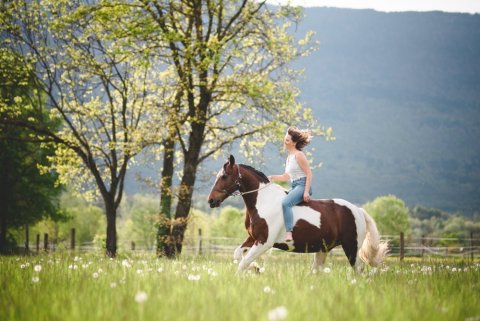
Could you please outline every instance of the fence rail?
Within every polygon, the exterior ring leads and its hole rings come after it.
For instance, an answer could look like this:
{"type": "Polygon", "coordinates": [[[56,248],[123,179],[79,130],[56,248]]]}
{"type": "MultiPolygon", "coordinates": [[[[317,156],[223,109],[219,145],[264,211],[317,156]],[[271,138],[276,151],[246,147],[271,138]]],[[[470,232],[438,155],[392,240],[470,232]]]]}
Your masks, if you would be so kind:
{"type": "MultiPolygon", "coordinates": [[[[473,261],[475,257],[480,257],[480,239],[471,237],[462,239],[454,238],[424,237],[410,237],[406,241],[402,232],[399,236],[391,235],[387,235],[381,236],[381,240],[390,242],[390,257],[399,257],[400,261],[405,257],[422,257],[426,256],[447,257],[462,257],[473,261]],[[437,245],[442,243],[451,245],[437,245]]],[[[244,239],[223,237],[203,237],[200,229],[197,237],[186,237],[182,249],[183,253],[192,255],[233,254],[234,249],[238,246],[243,243],[244,239]]],[[[36,240],[35,244],[29,244],[27,235],[25,244],[18,250],[28,253],[36,253],[61,250],[71,250],[83,252],[101,251],[102,247],[93,243],[84,243],[78,244],[75,239],[75,229],[72,229],[69,241],[57,242],[52,242],[47,233],[43,234],[43,245],[41,241],[40,233],[36,235],[36,240]]],[[[156,250],[155,246],[147,246],[130,241],[128,242],[119,242],[119,248],[123,251],[150,252],[154,254],[156,250]]],[[[344,255],[341,248],[337,247],[331,253],[331,255],[344,255]]]]}

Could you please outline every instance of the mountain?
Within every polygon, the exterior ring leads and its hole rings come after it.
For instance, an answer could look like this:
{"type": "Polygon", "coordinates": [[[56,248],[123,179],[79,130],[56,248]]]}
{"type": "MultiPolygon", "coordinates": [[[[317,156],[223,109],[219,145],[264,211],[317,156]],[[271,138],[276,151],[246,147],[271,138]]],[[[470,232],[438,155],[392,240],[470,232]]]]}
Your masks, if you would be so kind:
{"type": "Polygon", "coordinates": [[[323,8],[306,8],[304,22],[298,26],[299,33],[314,29],[320,42],[319,50],[299,62],[298,66],[305,69],[305,76],[300,85],[303,100],[314,109],[316,116],[323,125],[334,127],[335,142],[316,142],[316,158],[322,160],[324,165],[316,174],[315,192],[320,197],[342,197],[361,204],[380,195],[395,194],[411,206],[418,204],[453,212],[475,213],[480,211],[480,15],[458,14],[434,12],[424,13],[382,13],[369,10],[355,10],[323,8]]]}
{"type": "MultiPolygon", "coordinates": [[[[409,208],[418,205],[471,215],[480,212],[480,15],[459,14],[435,12],[419,13],[382,13],[371,10],[357,10],[326,8],[306,8],[304,21],[295,27],[299,36],[310,30],[314,30],[321,46],[311,56],[298,60],[296,67],[305,69],[305,76],[298,82],[302,92],[300,99],[314,110],[315,117],[325,126],[332,127],[336,140],[329,143],[317,137],[309,148],[313,151],[316,162],[323,161],[323,166],[314,171],[314,196],[320,198],[344,198],[354,203],[362,204],[382,195],[393,194],[404,200],[409,208]]],[[[268,174],[276,174],[283,171],[283,159],[274,151],[264,156],[270,164],[250,164],[268,174]]],[[[198,194],[206,193],[211,185],[211,180],[206,183],[198,182],[198,194]]],[[[219,161],[207,164],[202,177],[211,170],[218,170],[219,161]]]]}

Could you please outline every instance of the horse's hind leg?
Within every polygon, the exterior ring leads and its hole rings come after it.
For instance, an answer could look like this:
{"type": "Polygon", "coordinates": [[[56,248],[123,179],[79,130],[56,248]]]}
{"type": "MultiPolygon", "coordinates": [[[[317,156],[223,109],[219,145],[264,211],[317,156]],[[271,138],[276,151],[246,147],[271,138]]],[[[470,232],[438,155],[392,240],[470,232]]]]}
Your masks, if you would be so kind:
{"type": "Polygon", "coordinates": [[[356,240],[353,241],[345,242],[341,245],[345,253],[350,264],[357,272],[361,271],[363,267],[363,263],[362,262],[358,256],[358,249],[356,240]]]}
{"type": "Polygon", "coordinates": [[[315,272],[321,267],[322,267],[325,262],[326,258],[328,254],[329,253],[325,252],[319,251],[321,252],[317,252],[314,254],[314,258],[311,269],[313,273],[315,270],[315,272]]]}

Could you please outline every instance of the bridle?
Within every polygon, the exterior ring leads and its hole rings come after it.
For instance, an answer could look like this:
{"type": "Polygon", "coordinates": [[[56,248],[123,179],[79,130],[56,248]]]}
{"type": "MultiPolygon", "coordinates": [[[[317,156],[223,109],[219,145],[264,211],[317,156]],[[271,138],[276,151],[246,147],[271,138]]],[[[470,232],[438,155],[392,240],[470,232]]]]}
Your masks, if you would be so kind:
{"type": "Polygon", "coordinates": [[[219,192],[224,193],[228,196],[226,197],[233,196],[244,196],[242,195],[253,193],[258,191],[266,187],[272,183],[269,183],[266,185],[260,188],[248,191],[242,192],[241,193],[240,189],[242,185],[241,183],[242,177],[240,170],[239,164],[235,164],[237,168],[238,176],[232,185],[225,189],[215,189],[215,191],[219,192]],[[233,188],[231,192],[229,191],[233,188]]]}

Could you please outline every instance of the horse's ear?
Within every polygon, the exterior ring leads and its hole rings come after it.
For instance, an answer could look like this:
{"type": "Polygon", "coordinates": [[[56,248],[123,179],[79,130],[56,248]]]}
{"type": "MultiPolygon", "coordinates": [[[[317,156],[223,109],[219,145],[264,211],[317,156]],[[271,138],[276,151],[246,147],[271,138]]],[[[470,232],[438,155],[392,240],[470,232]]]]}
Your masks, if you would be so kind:
{"type": "Polygon", "coordinates": [[[230,155],[229,160],[230,165],[234,165],[235,163],[235,159],[233,155],[230,155]]]}

